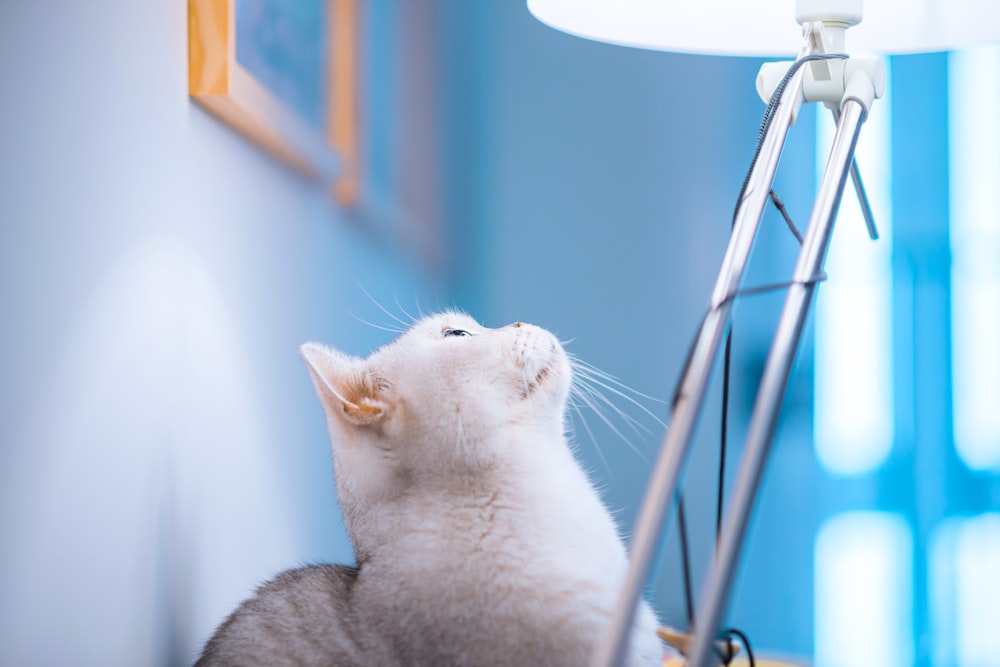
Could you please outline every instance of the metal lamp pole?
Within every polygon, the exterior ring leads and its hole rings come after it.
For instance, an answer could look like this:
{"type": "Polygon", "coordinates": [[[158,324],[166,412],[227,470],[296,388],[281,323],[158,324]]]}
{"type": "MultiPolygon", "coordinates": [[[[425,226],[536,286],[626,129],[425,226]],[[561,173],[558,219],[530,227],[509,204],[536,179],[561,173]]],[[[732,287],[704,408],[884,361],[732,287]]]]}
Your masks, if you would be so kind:
{"type": "MultiPolygon", "coordinates": [[[[776,428],[780,407],[790,375],[794,358],[817,287],[816,277],[821,275],[836,216],[848,175],[851,170],[856,143],[875,92],[870,81],[858,80],[856,84],[861,96],[849,90],[842,106],[840,121],[803,245],[760,383],[747,435],[746,446],[719,545],[715,571],[707,583],[702,613],[698,615],[693,649],[688,663],[689,667],[709,667],[714,639],[729,599],[729,595],[750,515],[776,428]],[[865,94],[865,85],[872,92],[865,94]]],[[[862,73],[857,79],[867,79],[862,73]]]]}
{"type": "MultiPolygon", "coordinates": [[[[840,122],[826,170],[760,386],[748,434],[748,442],[718,550],[718,565],[706,585],[705,608],[698,618],[690,666],[707,667],[711,647],[728,600],[728,593],[794,358],[822,266],[846,180],[854,165],[853,159],[858,133],[873,100],[884,91],[883,63],[873,58],[845,61],[819,61],[794,70],[790,78],[784,78],[793,63],[771,63],[761,68],[757,89],[766,100],[782,81],[784,86],[749,176],[743,200],[739,203],[730,239],[711,298],[710,310],[702,324],[677,388],[671,411],[670,428],[663,441],[634,529],[629,569],[613,622],[593,657],[591,667],[610,667],[624,664],[636,609],[677,493],[677,486],[692,447],[694,428],[703,406],[711,371],[730,323],[733,301],[740,288],[787,133],[802,101],[822,101],[840,110],[840,122]]],[[[860,14],[852,20],[802,21],[806,38],[798,60],[817,54],[842,53],[845,28],[860,20],[860,14]]]]}

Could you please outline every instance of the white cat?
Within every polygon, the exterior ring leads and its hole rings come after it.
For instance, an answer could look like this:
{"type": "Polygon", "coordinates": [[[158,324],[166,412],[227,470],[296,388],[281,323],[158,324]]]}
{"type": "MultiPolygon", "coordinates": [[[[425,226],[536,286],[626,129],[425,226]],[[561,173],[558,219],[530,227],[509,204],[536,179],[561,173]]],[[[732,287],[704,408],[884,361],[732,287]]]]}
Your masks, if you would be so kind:
{"type": "MultiPolygon", "coordinates": [[[[273,665],[574,666],[585,666],[609,623],[627,567],[626,553],[612,519],[570,451],[564,432],[571,368],[565,351],[549,331],[519,322],[500,329],[486,329],[464,314],[450,312],[423,318],[395,342],[360,360],[313,343],[301,348],[325,410],[332,443],[337,492],[358,562],[357,568],[328,565],[290,570],[262,588],[232,614],[206,646],[200,665],[273,665]]],[[[653,611],[643,602],[631,641],[629,667],[660,666],[663,654],[653,611]]]]}

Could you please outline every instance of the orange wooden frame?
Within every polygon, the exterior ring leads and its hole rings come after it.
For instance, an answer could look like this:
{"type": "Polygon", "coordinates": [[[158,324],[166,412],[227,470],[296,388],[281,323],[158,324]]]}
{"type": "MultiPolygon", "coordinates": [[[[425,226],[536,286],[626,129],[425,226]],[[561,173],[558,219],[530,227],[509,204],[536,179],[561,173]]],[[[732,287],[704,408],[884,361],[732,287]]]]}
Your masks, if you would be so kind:
{"type": "MultiPolygon", "coordinates": [[[[307,175],[321,177],[323,171],[314,158],[289,139],[289,135],[308,136],[303,122],[235,60],[235,0],[188,0],[189,70],[189,94],[196,103],[290,166],[307,175]]],[[[317,138],[317,143],[325,141],[336,154],[341,166],[332,185],[334,196],[341,205],[356,204],[359,188],[357,53],[358,0],[327,0],[329,42],[331,46],[328,63],[326,136],[317,138]]]]}

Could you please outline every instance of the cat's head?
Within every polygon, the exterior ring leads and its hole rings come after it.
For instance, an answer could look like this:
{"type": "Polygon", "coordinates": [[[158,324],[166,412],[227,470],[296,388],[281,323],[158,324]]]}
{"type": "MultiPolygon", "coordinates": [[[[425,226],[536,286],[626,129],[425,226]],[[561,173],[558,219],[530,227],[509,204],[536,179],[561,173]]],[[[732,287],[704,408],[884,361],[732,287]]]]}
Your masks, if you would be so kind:
{"type": "Polygon", "coordinates": [[[518,456],[515,443],[532,439],[534,435],[551,436],[534,440],[561,439],[571,372],[567,356],[555,336],[541,328],[520,322],[496,329],[485,328],[463,313],[447,312],[422,318],[395,341],[362,360],[311,342],[301,348],[325,411],[333,444],[338,487],[342,503],[400,491],[401,485],[432,482],[435,477],[474,473],[518,456]]]}

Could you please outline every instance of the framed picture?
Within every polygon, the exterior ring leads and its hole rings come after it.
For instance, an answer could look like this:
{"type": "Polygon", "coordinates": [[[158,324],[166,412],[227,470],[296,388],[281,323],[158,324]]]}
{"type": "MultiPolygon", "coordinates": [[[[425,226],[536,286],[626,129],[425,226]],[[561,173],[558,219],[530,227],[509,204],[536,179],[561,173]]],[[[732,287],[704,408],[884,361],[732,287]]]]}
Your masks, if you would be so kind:
{"type": "Polygon", "coordinates": [[[189,93],[194,101],[271,154],[301,172],[329,184],[338,203],[352,206],[358,198],[359,183],[358,146],[358,0],[188,0],[189,40],[189,93]]]}

